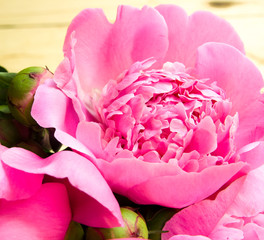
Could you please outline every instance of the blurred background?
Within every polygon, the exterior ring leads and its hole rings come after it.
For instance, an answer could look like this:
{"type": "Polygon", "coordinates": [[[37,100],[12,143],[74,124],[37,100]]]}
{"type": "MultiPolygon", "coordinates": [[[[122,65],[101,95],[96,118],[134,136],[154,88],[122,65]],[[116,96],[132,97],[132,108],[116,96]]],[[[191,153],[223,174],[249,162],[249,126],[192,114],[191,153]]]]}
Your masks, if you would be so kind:
{"type": "Polygon", "coordinates": [[[47,66],[51,71],[55,70],[57,66],[63,58],[62,48],[64,39],[68,25],[75,15],[85,8],[102,8],[110,21],[114,23],[117,6],[122,4],[129,5],[141,8],[145,5],[154,6],[161,4],[175,4],[184,8],[189,15],[198,10],[207,10],[229,21],[239,34],[244,43],[247,55],[259,68],[264,76],[264,0],[46,0],[42,1],[34,0],[0,0],[0,65],[4,66],[10,71],[18,71],[26,67],[34,65],[43,66],[47,66]]]}

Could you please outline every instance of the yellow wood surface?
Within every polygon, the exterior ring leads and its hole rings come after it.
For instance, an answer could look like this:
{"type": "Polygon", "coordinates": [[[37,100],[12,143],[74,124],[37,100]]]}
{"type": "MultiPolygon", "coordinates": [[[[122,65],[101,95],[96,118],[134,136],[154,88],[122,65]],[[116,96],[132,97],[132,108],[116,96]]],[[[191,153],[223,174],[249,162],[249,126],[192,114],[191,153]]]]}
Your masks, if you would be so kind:
{"type": "Polygon", "coordinates": [[[135,6],[140,8],[145,5],[154,6],[161,4],[172,3],[182,7],[190,14],[198,10],[208,10],[229,21],[237,31],[243,40],[248,57],[254,61],[264,76],[264,0],[187,0],[85,0],[47,0],[41,1],[35,0],[0,0],[0,65],[4,66],[10,71],[18,71],[26,67],[34,65],[48,66],[53,72],[62,59],[62,46],[67,27],[71,20],[76,15],[84,8],[103,8],[110,21],[114,22],[117,6],[122,4],[135,6]]]}

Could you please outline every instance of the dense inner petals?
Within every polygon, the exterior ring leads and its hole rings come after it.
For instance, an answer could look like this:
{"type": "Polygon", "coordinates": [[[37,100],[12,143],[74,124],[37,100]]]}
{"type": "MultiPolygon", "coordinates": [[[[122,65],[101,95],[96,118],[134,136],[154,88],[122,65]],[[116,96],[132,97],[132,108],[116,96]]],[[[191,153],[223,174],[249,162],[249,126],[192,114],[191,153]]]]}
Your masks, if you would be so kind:
{"type": "Polygon", "coordinates": [[[101,97],[95,105],[97,116],[103,131],[103,142],[107,145],[114,139],[118,139],[115,155],[127,149],[137,158],[149,162],[172,162],[178,164],[184,171],[200,171],[209,165],[223,164],[234,153],[233,138],[238,123],[237,116],[230,116],[231,104],[225,96],[225,92],[214,83],[207,84],[208,79],[197,79],[188,74],[181,63],[165,63],[162,70],[147,70],[154,62],[151,58],[143,62],[138,62],[134,64],[116,80],[112,80],[105,86],[101,97]]]}

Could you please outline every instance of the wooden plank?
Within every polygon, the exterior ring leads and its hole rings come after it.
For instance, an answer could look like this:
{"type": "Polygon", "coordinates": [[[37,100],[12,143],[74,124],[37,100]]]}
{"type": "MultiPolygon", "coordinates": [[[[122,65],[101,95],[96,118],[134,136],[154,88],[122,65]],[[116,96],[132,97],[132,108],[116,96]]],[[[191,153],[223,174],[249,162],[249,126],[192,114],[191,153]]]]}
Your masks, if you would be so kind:
{"type": "Polygon", "coordinates": [[[209,0],[205,1],[189,0],[113,0],[109,1],[109,0],[90,1],[84,0],[77,1],[69,0],[46,0],[40,3],[40,2],[32,0],[22,0],[24,1],[16,0],[0,0],[0,25],[12,25],[29,24],[46,23],[44,24],[53,23],[67,23],[84,8],[103,8],[107,16],[113,21],[115,17],[117,6],[123,4],[137,7],[141,7],[145,5],[154,6],[161,4],[176,4],[183,7],[189,14],[198,10],[208,10],[224,17],[236,16],[237,17],[241,17],[264,16],[264,0],[258,0],[248,1],[242,0],[238,1],[238,0],[229,1],[225,0],[209,0]]]}
{"type": "Polygon", "coordinates": [[[53,72],[62,58],[62,46],[67,27],[73,17],[86,7],[99,8],[103,8],[110,21],[114,22],[117,6],[121,4],[131,5],[137,7],[141,7],[145,5],[154,6],[166,3],[173,3],[183,7],[189,14],[198,10],[208,10],[228,20],[235,28],[243,40],[248,55],[260,68],[264,74],[264,31],[262,31],[264,24],[264,0],[235,0],[231,1],[223,0],[165,0],[100,0],[96,1],[88,0],[81,1],[65,0],[47,0],[41,3],[31,0],[8,0],[0,0],[0,64],[5,66],[11,71],[17,71],[25,67],[33,65],[48,65],[53,72]]]}

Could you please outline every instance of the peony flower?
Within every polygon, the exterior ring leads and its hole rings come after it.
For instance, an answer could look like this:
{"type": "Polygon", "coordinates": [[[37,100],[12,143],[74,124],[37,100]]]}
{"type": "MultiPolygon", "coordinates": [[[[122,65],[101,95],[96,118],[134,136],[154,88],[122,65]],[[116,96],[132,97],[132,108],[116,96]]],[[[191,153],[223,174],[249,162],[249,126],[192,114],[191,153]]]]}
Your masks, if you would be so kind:
{"type": "MultiPolygon", "coordinates": [[[[43,127],[56,129],[55,136],[58,140],[95,164],[114,192],[123,195],[140,204],[155,204],[177,208],[181,208],[200,201],[214,193],[226,183],[246,171],[245,167],[249,165],[252,169],[262,164],[263,144],[263,97],[260,92],[263,82],[260,72],[244,54],[243,44],[234,30],[227,22],[207,12],[197,12],[189,17],[181,8],[173,5],[163,5],[156,8],[145,7],[141,10],[123,5],[118,9],[117,20],[110,24],[100,9],[86,9],[75,18],[69,27],[64,44],[64,59],[57,69],[53,78],[38,87],[32,109],[32,117],[43,127]]],[[[15,157],[10,157],[6,154],[4,161],[8,165],[27,172],[34,165],[19,164],[15,157]]],[[[60,165],[75,166],[74,161],[64,159],[60,165]]],[[[59,171],[54,168],[54,175],[59,171]]],[[[93,186],[99,186],[96,181],[93,186]]]]}
{"type": "Polygon", "coordinates": [[[244,176],[238,179],[225,189],[219,192],[215,199],[207,199],[186,208],[174,215],[166,224],[163,230],[168,232],[163,234],[162,235],[162,240],[189,240],[194,239],[220,240],[224,239],[245,240],[261,240],[264,236],[264,207],[263,203],[264,199],[264,194],[263,190],[264,184],[263,176],[264,172],[264,164],[262,166],[252,171],[246,176],[244,176]]]}

